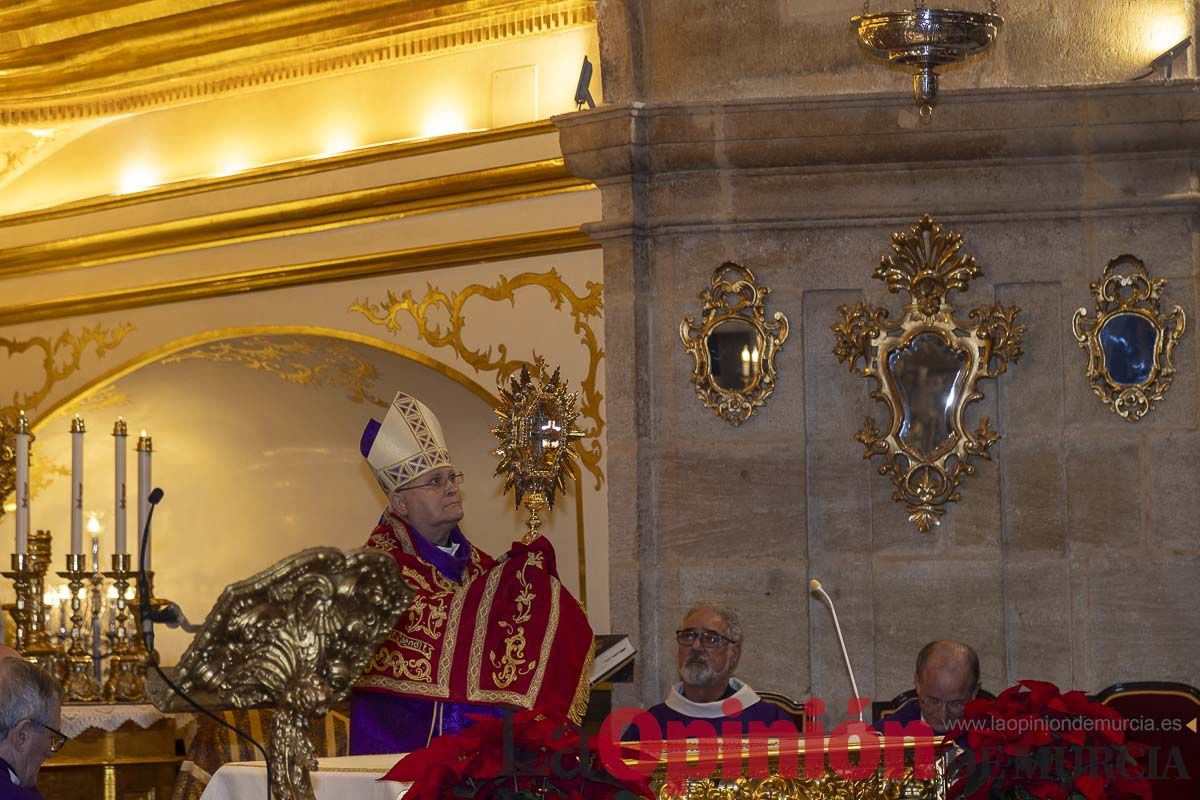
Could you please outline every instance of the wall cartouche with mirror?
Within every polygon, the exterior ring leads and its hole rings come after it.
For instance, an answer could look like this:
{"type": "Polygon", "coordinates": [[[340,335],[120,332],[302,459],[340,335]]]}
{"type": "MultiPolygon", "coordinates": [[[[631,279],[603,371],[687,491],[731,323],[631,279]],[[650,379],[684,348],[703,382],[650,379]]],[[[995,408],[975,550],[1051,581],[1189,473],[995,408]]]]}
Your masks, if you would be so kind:
{"type": "Polygon", "coordinates": [[[1136,421],[1149,412],[1170,386],[1174,374],[1173,349],[1184,333],[1187,321],[1183,309],[1177,305],[1168,313],[1163,313],[1160,301],[1166,280],[1152,278],[1142,260],[1125,253],[1112,259],[1105,268],[1100,281],[1089,285],[1095,304],[1095,318],[1088,318],[1086,307],[1077,309],[1072,319],[1072,329],[1079,346],[1088,352],[1087,377],[1094,393],[1115,413],[1129,421],[1136,421]]]}
{"type": "Polygon", "coordinates": [[[972,456],[988,457],[988,448],[1000,439],[985,416],[973,433],[967,427],[964,416],[968,405],[984,397],[975,387],[980,378],[995,378],[1020,357],[1025,325],[1014,321],[1019,309],[995,304],[970,310],[967,322],[956,317],[946,295],[952,290],[965,291],[970,280],[982,274],[973,257],[960,253],[963,242],[960,232],[945,232],[927,214],[905,231],[892,234],[892,253],[883,257],[873,276],[887,283],[890,292],[908,291],[910,299],[899,322],[889,322],[889,309],[861,304],[838,307],[843,319],[832,326],[836,339],[834,354],[854,371],[877,382],[870,396],[886,405],[889,417],[881,430],[869,416],[854,437],[865,446],[864,459],[879,456],[885,459],[878,472],[890,476],[894,487],[892,499],[905,504],[911,522],[923,533],[939,524],[947,503],[960,500],[960,482],[974,471],[972,456]]]}
{"type": "Polygon", "coordinates": [[[765,307],[769,289],[757,283],[751,270],[734,262],[726,262],[714,271],[708,288],[699,294],[703,306],[700,324],[695,322],[693,315],[687,315],[680,324],[680,336],[686,350],[693,358],[692,382],[700,400],[723,419],[736,426],[748,419],[773,391],[777,380],[775,357],[788,335],[788,319],[780,312],[775,312],[772,321],[767,321],[765,307]]]}

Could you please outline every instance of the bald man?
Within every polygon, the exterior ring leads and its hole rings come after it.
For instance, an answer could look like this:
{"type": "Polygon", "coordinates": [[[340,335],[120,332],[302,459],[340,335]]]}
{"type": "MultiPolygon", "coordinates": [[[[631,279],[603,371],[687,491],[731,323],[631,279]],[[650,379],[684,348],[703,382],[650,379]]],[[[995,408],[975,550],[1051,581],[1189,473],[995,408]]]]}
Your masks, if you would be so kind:
{"type": "Polygon", "coordinates": [[[938,734],[943,734],[956,722],[962,719],[965,705],[976,697],[980,681],[979,658],[972,648],[962,643],[948,640],[938,640],[928,643],[918,654],[914,676],[914,686],[918,702],[908,704],[896,713],[875,723],[874,728],[883,733],[885,723],[897,723],[902,726],[920,720],[928,725],[938,734]]]}

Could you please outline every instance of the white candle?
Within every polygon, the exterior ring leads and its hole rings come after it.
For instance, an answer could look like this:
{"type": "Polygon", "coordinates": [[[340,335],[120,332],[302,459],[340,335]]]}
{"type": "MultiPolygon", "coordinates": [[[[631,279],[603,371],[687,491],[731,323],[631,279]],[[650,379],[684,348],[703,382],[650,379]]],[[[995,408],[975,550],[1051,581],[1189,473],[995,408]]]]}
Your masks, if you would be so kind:
{"type": "Polygon", "coordinates": [[[15,488],[16,510],[15,524],[16,534],[16,553],[23,554],[27,553],[30,516],[29,499],[29,426],[24,411],[20,411],[18,419],[15,440],[15,459],[16,479],[15,488]]]}
{"type": "Polygon", "coordinates": [[[84,420],[77,414],[72,421],[70,430],[72,435],[72,458],[71,539],[71,554],[83,554],[83,514],[82,510],[83,496],[83,438],[85,431],[84,420]]]}
{"type": "Polygon", "coordinates": [[[143,538],[145,534],[146,521],[149,511],[149,494],[151,490],[152,477],[151,472],[152,439],[143,429],[136,446],[138,457],[138,517],[137,542],[139,557],[139,568],[147,571],[151,571],[151,553],[148,543],[142,556],[143,538]]]}
{"type": "Polygon", "coordinates": [[[127,553],[126,524],[126,452],[127,424],[120,416],[114,426],[113,434],[115,445],[115,506],[113,526],[115,539],[114,546],[114,552],[120,554],[127,553]]]}

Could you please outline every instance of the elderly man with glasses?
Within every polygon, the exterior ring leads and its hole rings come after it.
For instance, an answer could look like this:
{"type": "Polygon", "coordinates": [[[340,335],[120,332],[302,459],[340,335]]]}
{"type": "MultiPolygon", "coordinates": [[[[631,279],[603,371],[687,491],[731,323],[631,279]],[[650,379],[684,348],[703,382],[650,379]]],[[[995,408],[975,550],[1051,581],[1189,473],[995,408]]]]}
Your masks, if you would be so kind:
{"type": "Polygon", "coordinates": [[[458,526],[464,516],[461,488],[463,476],[452,464],[440,423],[432,411],[417,399],[398,392],[382,424],[370,419],[359,444],[389,502],[367,545],[391,553],[415,596],[351,694],[351,754],[410,752],[426,745],[436,734],[456,732],[470,724],[467,714],[488,713],[481,707],[429,699],[447,695],[437,682],[439,667],[437,660],[453,596],[463,587],[496,564],[490,556],[470,544],[458,526]]]}
{"type": "Polygon", "coordinates": [[[26,800],[43,798],[36,788],[36,777],[44,761],[63,746],[68,738],[57,729],[61,726],[61,691],[54,679],[39,667],[20,658],[0,658],[0,800],[26,800]]]}
{"type": "MultiPolygon", "coordinates": [[[[739,735],[747,732],[747,726],[753,722],[769,726],[780,722],[795,729],[793,719],[780,707],[764,701],[748,684],[733,677],[741,656],[744,639],[739,617],[733,610],[717,604],[704,602],[689,609],[675,635],[680,683],[673,686],[665,702],[647,709],[658,723],[664,738],[670,735],[668,724],[704,721],[712,725],[716,734],[722,735],[733,730],[739,735]]],[[[649,738],[649,732],[638,730],[635,725],[624,738],[649,738]]]]}

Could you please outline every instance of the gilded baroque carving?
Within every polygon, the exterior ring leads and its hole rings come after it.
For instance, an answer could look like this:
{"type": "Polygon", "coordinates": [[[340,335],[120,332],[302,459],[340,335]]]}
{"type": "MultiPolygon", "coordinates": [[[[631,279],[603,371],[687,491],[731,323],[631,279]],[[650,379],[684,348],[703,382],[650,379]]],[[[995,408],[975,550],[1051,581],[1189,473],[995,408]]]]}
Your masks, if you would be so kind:
{"type": "MultiPolygon", "coordinates": [[[[173,679],[186,693],[215,692],[217,704],[209,696],[209,706],[247,708],[269,705],[275,708],[268,748],[272,796],[292,800],[315,797],[309,774],[318,765],[308,734],[310,725],[343,699],[407,605],[411,595],[390,555],[366,548],[346,553],[330,548],[314,548],[295,554],[253,577],[228,586],[219,597],[202,629],[180,659],[173,679]]],[[[147,689],[156,705],[163,710],[185,710],[185,704],[153,674],[147,689]]]]}
{"type": "Polygon", "coordinates": [[[1000,438],[985,416],[973,433],[966,427],[965,412],[968,405],[984,397],[975,387],[980,378],[996,378],[1022,355],[1021,342],[1027,326],[1014,320],[1019,308],[996,304],[970,310],[967,322],[956,318],[946,296],[950,290],[963,291],[980,272],[974,258],[960,252],[964,241],[958,232],[945,232],[927,214],[905,232],[892,234],[892,254],[883,257],[873,276],[887,284],[890,292],[908,291],[911,299],[898,323],[892,324],[887,309],[860,304],[838,307],[843,320],[833,325],[836,358],[864,377],[876,380],[871,397],[885,404],[891,417],[882,429],[869,416],[854,436],[864,447],[864,458],[883,457],[880,474],[889,475],[895,488],[891,499],[905,504],[911,520],[922,533],[939,524],[947,503],[959,501],[962,480],[975,471],[970,457],[990,458],[988,450],[1000,438]]]}
{"type": "Polygon", "coordinates": [[[911,768],[906,768],[901,776],[889,778],[878,772],[861,779],[850,779],[839,776],[830,769],[822,779],[804,778],[788,778],[778,775],[756,778],[742,777],[732,780],[718,778],[685,780],[682,786],[673,787],[665,781],[656,781],[654,786],[658,800],[876,800],[880,798],[911,800],[944,800],[946,794],[943,780],[917,778],[911,768]]]}
{"type": "Polygon", "coordinates": [[[368,403],[384,409],[389,403],[374,395],[372,390],[379,376],[376,367],[360,355],[348,343],[324,340],[305,341],[301,338],[283,338],[267,336],[254,336],[209,343],[164,358],[158,363],[173,364],[194,360],[234,364],[272,375],[288,383],[309,386],[333,386],[345,390],[349,399],[356,403],[368,403]]]}
{"type": "Polygon", "coordinates": [[[1105,268],[1101,281],[1089,284],[1095,305],[1095,318],[1088,318],[1086,307],[1077,309],[1072,319],[1072,329],[1079,347],[1088,352],[1087,377],[1093,392],[1115,413],[1131,422],[1141,419],[1170,387],[1176,369],[1173,362],[1173,350],[1185,331],[1186,317],[1182,308],[1176,304],[1168,314],[1161,308],[1161,295],[1167,281],[1151,277],[1141,259],[1125,254],[1112,259],[1105,268]]]}
{"type": "Polygon", "coordinates": [[[546,291],[556,310],[566,306],[573,321],[573,330],[588,353],[588,370],[580,385],[581,395],[580,416],[588,421],[581,430],[586,443],[579,443],[575,448],[582,464],[594,477],[597,490],[602,484],[600,435],[605,427],[599,406],[603,397],[596,387],[599,365],[605,354],[590,321],[600,317],[603,311],[602,284],[587,281],[587,294],[581,297],[564,282],[555,269],[543,273],[521,273],[510,279],[502,276],[491,286],[473,284],[450,294],[430,284],[419,301],[408,289],[398,297],[390,291],[381,303],[358,299],[348,309],[364,316],[370,323],[381,326],[394,335],[402,331],[405,316],[415,322],[415,335],[435,348],[449,348],[479,373],[496,373],[498,383],[533,365],[531,361],[509,358],[507,346],[502,343],[479,350],[472,349],[464,343],[462,333],[467,321],[463,308],[474,298],[516,304],[518,290],[537,286],[546,291]]]}
{"type": "Polygon", "coordinates": [[[771,322],[766,321],[765,304],[770,289],[757,283],[752,270],[733,262],[725,262],[713,272],[709,287],[698,295],[704,304],[699,325],[691,314],[684,316],[678,332],[686,350],[693,358],[692,383],[701,402],[735,427],[746,420],[772,395],[777,379],[775,358],[790,332],[788,320],[782,312],[776,311],[771,322]]]}

